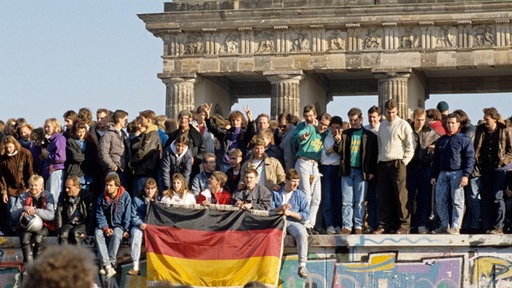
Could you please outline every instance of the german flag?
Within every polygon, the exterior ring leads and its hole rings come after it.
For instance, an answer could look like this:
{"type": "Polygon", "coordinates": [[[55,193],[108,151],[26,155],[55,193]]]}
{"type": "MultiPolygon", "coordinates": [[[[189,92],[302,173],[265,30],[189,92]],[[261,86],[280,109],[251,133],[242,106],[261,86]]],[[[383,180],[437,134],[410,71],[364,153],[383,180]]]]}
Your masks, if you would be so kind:
{"type": "Polygon", "coordinates": [[[206,208],[194,209],[179,207],[167,207],[161,204],[152,204],[148,207],[147,226],[144,233],[146,246],[147,260],[147,279],[151,281],[165,280],[175,284],[185,284],[201,287],[225,287],[242,286],[247,282],[256,280],[266,284],[277,286],[279,277],[284,235],[285,219],[281,215],[270,216],[265,211],[262,216],[260,211],[226,211],[206,208]]]}

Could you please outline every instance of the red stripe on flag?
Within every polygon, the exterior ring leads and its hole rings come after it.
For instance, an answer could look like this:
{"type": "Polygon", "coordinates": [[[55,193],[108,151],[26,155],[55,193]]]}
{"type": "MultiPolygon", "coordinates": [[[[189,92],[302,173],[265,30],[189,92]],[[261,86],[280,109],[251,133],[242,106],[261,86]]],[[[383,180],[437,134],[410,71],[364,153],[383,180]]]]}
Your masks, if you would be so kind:
{"type": "Polygon", "coordinates": [[[147,225],[144,233],[147,252],[181,258],[200,260],[229,260],[263,256],[274,256],[280,258],[281,254],[282,239],[284,236],[282,231],[278,229],[251,230],[241,231],[228,230],[222,231],[207,231],[183,229],[166,226],[147,225]]]}

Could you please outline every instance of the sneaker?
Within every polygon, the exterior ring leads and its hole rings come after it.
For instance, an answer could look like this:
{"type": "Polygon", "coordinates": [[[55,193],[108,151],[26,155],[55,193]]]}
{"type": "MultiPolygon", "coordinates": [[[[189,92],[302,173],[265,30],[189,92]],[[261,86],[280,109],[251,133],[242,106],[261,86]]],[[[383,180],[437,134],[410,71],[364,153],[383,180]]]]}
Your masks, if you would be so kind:
{"type": "Polygon", "coordinates": [[[378,234],[376,235],[385,234],[386,231],[385,230],[383,227],[380,227],[373,231],[373,234],[378,234]]]}
{"type": "Polygon", "coordinates": [[[446,234],[447,232],[447,228],[441,227],[438,228],[430,232],[433,234],[446,234]]]}
{"type": "Polygon", "coordinates": [[[131,269],[126,273],[129,275],[134,276],[138,276],[140,273],[140,271],[138,270],[131,269]]]}
{"type": "Polygon", "coordinates": [[[304,266],[299,266],[297,274],[298,272],[299,277],[306,279],[308,276],[308,272],[306,267],[304,266]]]}
{"type": "Polygon", "coordinates": [[[363,234],[363,230],[360,228],[356,228],[354,232],[354,234],[359,235],[363,234]]]}
{"type": "Polygon", "coordinates": [[[106,270],[106,278],[109,279],[113,277],[116,274],[116,270],[115,269],[111,267],[107,267],[106,270]]]}
{"type": "Polygon", "coordinates": [[[487,231],[487,234],[498,235],[502,235],[504,234],[503,229],[499,228],[498,228],[491,230],[487,231]]]}
{"type": "Polygon", "coordinates": [[[343,228],[340,233],[340,234],[344,235],[348,235],[351,234],[351,229],[343,228]]]}
{"type": "Polygon", "coordinates": [[[317,235],[320,233],[312,228],[306,228],[308,235],[317,235]]]}
{"type": "Polygon", "coordinates": [[[460,230],[457,228],[450,228],[446,230],[447,233],[451,235],[458,235],[460,234],[460,230]]]}
{"type": "Polygon", "coordinates": [[[329,226],[327,229],[327,234],[335,234],[336,232],[335,228],[333,226],[329,226]]]}
{"type": "Polygon", "coordinates": [[[397,234],[408,234],[408,232],[409,232],[407,228],[403,227],[401,227],[394,233],[397,234]]]}
{"type": "Polygon", "coordinates": [[[425,226],[421,226],[419,227],[418,228],[418,234],[427,234],[428,232],[427,228],[425,226]]]}

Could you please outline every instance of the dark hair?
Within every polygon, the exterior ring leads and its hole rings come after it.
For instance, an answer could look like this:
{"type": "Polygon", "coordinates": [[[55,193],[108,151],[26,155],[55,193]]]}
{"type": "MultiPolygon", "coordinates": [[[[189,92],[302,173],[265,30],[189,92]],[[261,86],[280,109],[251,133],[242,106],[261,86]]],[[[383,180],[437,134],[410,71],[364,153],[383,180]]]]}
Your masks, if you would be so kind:
{"type": "Polygon", "coordinates": [[[150,119],[152,122],[153,125],[156,119],[156,115],[154,111],[150,110],[146,110],[139,112],[139,114],[142,117],[150,119]]]}
{"type": "Polygon", "coordinates": [[[335,124],[337,124],[342,125],[343,123],[343,121],[341,117],[339,116],[333,116],[330,122],[330,125],[335,124]]]}
{"type": "Polygon", "coordinates": [[[451,113],[447,115],[447,119],[450,118],[455,118],[458,123],[462,122],[461,121],[459,114],[455,113],[451,113]]]}
{"type": "Polygon", "coordinates": [[[375,105],[371,106],[368,110],[368,114],[378,113],[376,114],[380,115],[381,113],[381,111],[379,107],[375,105]]]}
{"type": "Polygon", "coordinates": [[[354,107],[350,109],[347,114],[349,116],[347,117],[357,116],[358,118],[362,118],[362,112],[359,108],[355,107],[354,107]]]}
{"type": "Polygon", "coordinates": [[[183,144],[187,146],[188,146],[189,140],[188,135],[186,133],[182,133],[177,136],[175,140],[175,145],[178,144],[183,144]]]}
{"type": "Polygon", "coordinates": [[[495,107],[488,107],[490,108],[485,108],[483,109],[484,117],[489,117],[495,120],[499,120],[501,118],[500,115],[495,107]]]}
{"type": "Polygon", "coordinates": [[[78,114],[73,110],[69,110],[67,111],[63,114],[63,118],[66,119],[71,119],[73,121],[77,118],[78,114]]]}
{"type": "Polygon", "coordinates": [[[300,179],[300,174],[296,169],[292,168],[291,168],[286,171],[286,175],[285,179],[288,180],[296,179],[300,179]]]}
{"type": "MultiPolygon", "coordinates": [[[[120,119],[128,116],[128,113],[126,111],[122,110],[116,110],[113,115],[113,119],[114,123],[118,123],[118,122],[120,119]]],[[[108,116],[108,113],[107,114],[108,116]]]]}
{"type": "Polygon", "coordinates": [[[258,176],[259,175],[257,170],[255,168],[247,167],[245,170],[245,174],[247,174],[251,173],[255,175],[257,178],[258,176]]]}
{"type": "Polygon", "coordinates": [[[460,122],[462,126],[464,126],[470,123],[472,123],[471,122],[466,113],[462,109],[458,109],[452,112],[453,113],[458,114],[460,118],[460,122]]]}
{"type": "Polygon", "coordinates": [[[426,110],[427,118],[433,119],[437,121],[442,119],[441,112],[440,114],[439,110],[435,109],[431,108],[433,109],[428,109],[426,110]]]}
{"type": "Polygon", "coordinates": [[[105,178],[105,183],[107,183],[113,181],[116,187],[120,187],[121,185],[120,178],[117,173],[113,172],[109,172],[105,178]]]}
{"type": "Polygon", "coordinates": [[[76,119],[73,124],[71,131],[71,135],[76,136],[76,132],[80,129],[85,129],[87,133],[87,125],[84,121],[80,119],[76,119]]]}
{"type": "Polygon", "coordinates": [[[384,106],[386,110],[390,110],[396,108],[398,108],[398,104],[396,100],[394,99],[389,99],[385,102],[384,106]]]}
{"type": "Polygon", "coordinates": [[[316,107],[314,105],[310,104],[308,105],[306,105],[303,109],[303,115],[305,115],[307,113],[312,111],[315,115],[317,114],[316,107]]]}

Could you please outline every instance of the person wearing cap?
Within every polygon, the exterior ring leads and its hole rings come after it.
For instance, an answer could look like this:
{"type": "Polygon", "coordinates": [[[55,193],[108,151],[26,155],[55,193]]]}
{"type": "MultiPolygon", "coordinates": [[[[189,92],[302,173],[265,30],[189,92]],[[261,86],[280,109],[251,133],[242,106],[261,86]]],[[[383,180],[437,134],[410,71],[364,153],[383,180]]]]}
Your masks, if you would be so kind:
{"type": "Polygon", "coordinates": [[[440,101],[437,105],[436,107],[443,116],[444,114],[443,118],[445,118],[449,113],[449,107],[448,103],[444,101],[440,101]]]}
{"type": "Polygon", "coordinates": [[[200,171],[200,166],[203,162],[204,156],[206,153],[206,146],[203,140],[203,138],[200,132],[192,126],[191,121],[193,120],[192,115],[190,111],[183,110],[179,113],[178,118],[178,122],[179,126],[178,130],[174,131],[173,133],[169,134],[169,138],[164,146],[164,148],[168,147],[179,135],[184,134],[188,136],[189,140],[188,149],[192,152],[193,160],[193,164],[190,179],[194,179],[195,175],[197,175],[200,171]]]}
{"type": "Polygon", "coordinates": [[[441,114],[441,121],[444,129],[446,130],[447,128],[446,124],[447,120],[447,117],[450,112],[449,111],[449,107],[448,103],[444,101],[440,101],[437,105],[436,107],[439,111],[441,114]]]}
{"type": "Polygon", "coordinates": [[[42,176],[36,175],[32,175],[29,179],[28,183],[29,183],[28,191],[21,194],[18,198],[11,214],[12,219],[18,220],[22,217],[26,217],[36,215],[40,217],[43,221],[43,227],[37,231],[29,231],[28,227],[20,227],[20,239],[24,261],[24,263],[29,263],[43,252],[44,248],[45,240],[49,233],[49,230],[54,230],[53,222],[55,215],[55,204],[53,196],[50,192],[44,190],[44,180],[42,176]]]}

